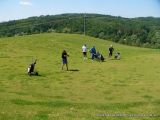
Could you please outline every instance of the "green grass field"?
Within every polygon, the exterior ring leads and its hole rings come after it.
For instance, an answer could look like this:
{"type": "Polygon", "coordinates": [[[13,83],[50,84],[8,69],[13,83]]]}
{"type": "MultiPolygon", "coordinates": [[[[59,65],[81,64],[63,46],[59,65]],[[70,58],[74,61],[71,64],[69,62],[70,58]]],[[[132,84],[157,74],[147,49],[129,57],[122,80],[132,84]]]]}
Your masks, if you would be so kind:
{"type": "MultiPolygon", "coordinates": [[[[158,120],[160,117],[148,117],[149,114],[159,115],[160,113],[160,50],[149,49],[126,46],[90,37],[85,37],[81,35],[65,34],[52,33],[48,34],[43,34],[27,36],[7,38],[1,38],[0,41],[0,120],[95,120],[105,120],[103,119],[112,120],[158,120]],[[89,59],[84,61],[82,55],[81,50],[82,44],[86,44],[91,48],[94,44],[99,51],[107,58],[105,62],[101,63],[97,61],[92,61],[89,59]],[[66,49],[70,56],[68,59],[69,61],[69,67],[70,71],[61,71],[61,54],[63,49],[66,49]],[[35,69],[39,72],[40,76],[35,76],[29,77],[27,74],[27,68],[34,58],[38,59],[37,64],[35,69]],[[108,59],[108,45],[113,44],[115,51],[119,51],[121,54],[121,60],[108,59]],[[107,116],[109,114],[121,114],[136,115],[145,114],[146,116],[133,117],[125,116],[121,117],[107,116]]],[[[90,57],[89,53],[87,57],[90,57]]]]}

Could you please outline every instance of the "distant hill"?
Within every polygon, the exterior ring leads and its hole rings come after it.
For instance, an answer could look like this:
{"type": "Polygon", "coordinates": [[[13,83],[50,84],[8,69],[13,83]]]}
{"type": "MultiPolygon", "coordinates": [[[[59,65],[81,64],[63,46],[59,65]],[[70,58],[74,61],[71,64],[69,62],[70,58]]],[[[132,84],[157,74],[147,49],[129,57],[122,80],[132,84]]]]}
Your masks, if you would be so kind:
{"type": "Polygon", "coordinates": [[[106,15],[96,14],[63,14],[59,15],[51,15],[35,17],[31,17],[26,19],[19,20],[15,20],[7,22],[0,23],[0,37],[6,37],[17,36],[33,34],[48,32],[69,33],[74,33],[83,34],[85,30],[85,33],[85,34],[91,36],[116,42],[129,45],[147,47],[156,48],[160,48],[160,18],[147,17],[145,18],[125,18],[106,15]],[[84,28],[85,25],[85,29],[84,28]]]}

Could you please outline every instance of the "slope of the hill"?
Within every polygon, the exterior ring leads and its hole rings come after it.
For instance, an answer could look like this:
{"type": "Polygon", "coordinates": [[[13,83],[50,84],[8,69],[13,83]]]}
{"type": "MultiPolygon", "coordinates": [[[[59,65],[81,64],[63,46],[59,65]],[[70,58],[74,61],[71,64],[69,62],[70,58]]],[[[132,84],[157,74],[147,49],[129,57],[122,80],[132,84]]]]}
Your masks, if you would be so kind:
{"type": "MultiPolygon", "coordinates": [[[[91,120],[95,119],[99,120],[103,119],[116,120],[137,120],[135,119],[144,120],[157,120],[158,117],[150,116],[150,114],[159,115],[160,99],[159,93],[160,89],[160,63],[159,65],[160,57],[160,51],[158,50],[147,49],[135,47],[125,46],[102,40],[86,36],[65,34],[43,34],[19,37],[5,38],[0,38],[0,120],[52,120],[83,120],[91,120]],[[106,59],[106,61],[102,63],[95,61],[92,62],[90,59],[84,61],[81,52],[81,46],[86,43],[90,49],[94,44],[98,51],[102,53],[106,59]],[[66,49],[70,56],[69,59],[69,67],[70,71],[61,71],[61,53],[63,49],[66,49]],[[38,59],[36,69],[39,72],[40,76],[36,76],[30,77],[26,74],[28,65],[36,58],[38,59]],[[110,44],[113,44],[115,51],[119,51],[123,59],[119,60],[108,59],[108,48],[110,44]],[[126,116],[122,117],[113,117],[116,114],[139,115],[143,114],[147,116],[135,117],[130,117],[126,116]],[[106,116],[110,114],[112,116],[106,116]]],[[[87,57],[90,57],[89,53],[87,57]]]]}

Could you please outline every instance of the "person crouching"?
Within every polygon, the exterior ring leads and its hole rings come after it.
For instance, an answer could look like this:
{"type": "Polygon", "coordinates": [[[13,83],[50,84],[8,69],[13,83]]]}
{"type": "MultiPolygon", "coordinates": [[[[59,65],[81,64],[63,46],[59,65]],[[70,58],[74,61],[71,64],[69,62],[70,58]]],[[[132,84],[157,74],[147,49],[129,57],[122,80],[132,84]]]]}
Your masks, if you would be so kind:
{"type": "Polygon", "coordinates": [[[38,75],[38,72],[34,72],[34,70],[36,63],[37,60],[35,60],[35,62],[29,65],[28,70],[28,74],[29,76],[34,75],[38,75]]]}

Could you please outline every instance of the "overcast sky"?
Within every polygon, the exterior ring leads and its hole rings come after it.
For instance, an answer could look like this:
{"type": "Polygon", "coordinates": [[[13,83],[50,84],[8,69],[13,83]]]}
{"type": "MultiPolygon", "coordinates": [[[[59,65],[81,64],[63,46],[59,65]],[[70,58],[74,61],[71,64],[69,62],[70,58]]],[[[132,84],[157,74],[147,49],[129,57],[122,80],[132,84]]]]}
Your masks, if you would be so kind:
{"type": "Polygon", "coordinates": [[[148,17],[146,16],[160,17],[160,0],[0,0],[0,22],[4,21],[21,19],[33,16],[48,15],[53,15],[65,13],[96,13],[109,15],[126,17],[130,18],[137,17],[148,17]]]}

